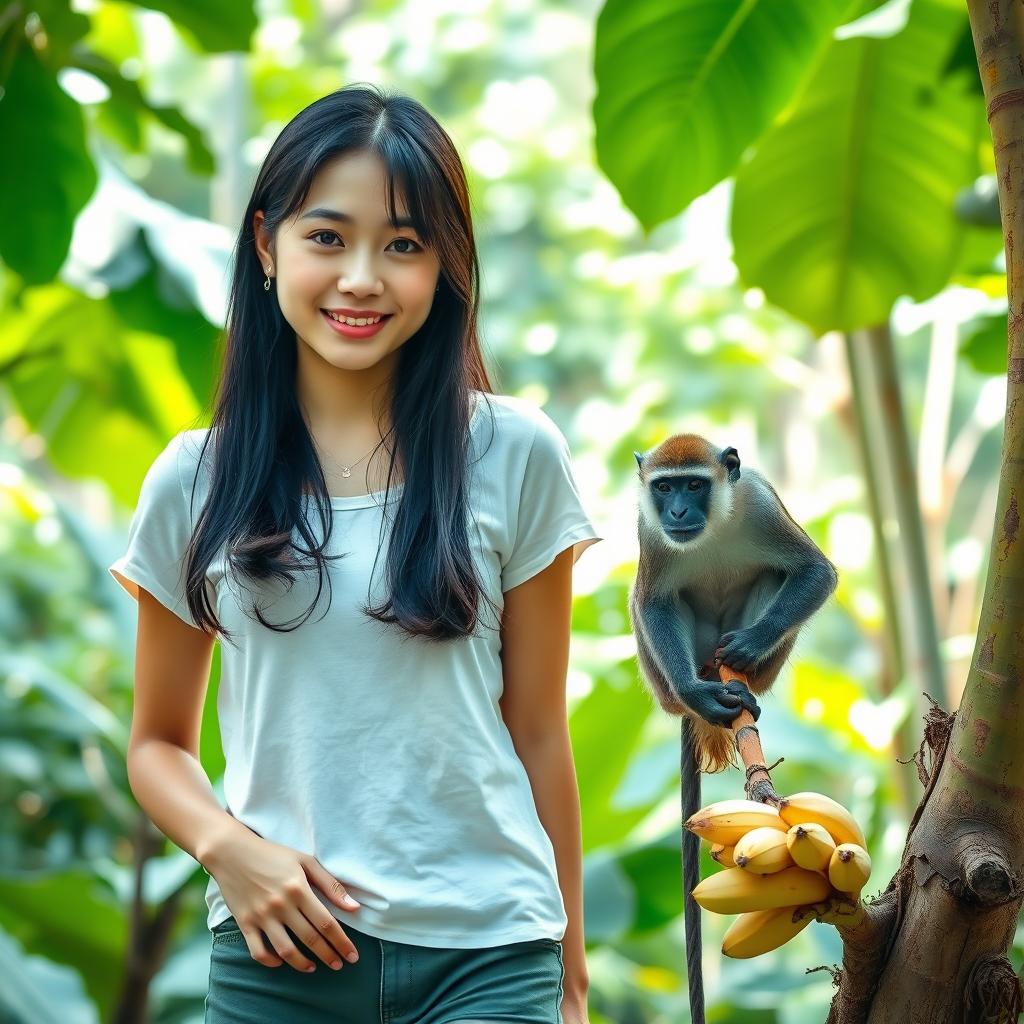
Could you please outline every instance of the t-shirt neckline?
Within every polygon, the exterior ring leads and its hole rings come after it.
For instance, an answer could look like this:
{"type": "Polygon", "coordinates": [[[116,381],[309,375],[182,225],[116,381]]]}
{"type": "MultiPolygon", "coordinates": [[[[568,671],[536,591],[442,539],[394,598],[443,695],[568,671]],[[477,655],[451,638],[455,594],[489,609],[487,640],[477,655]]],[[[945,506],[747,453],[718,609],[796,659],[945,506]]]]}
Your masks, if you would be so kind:
{"type": "MultiPolygon", "coordinates": [[[[390,489],[384,489],[359,495],[341,496],[329,496],[332,508],[341,509],[354,509],[376,507],[396,501],[401,496],[404,486],[404,481],[392,485],[390,489]],[[387,501],[383,502],[386,494],[387,501]]],[[[481,404],[482,393],[474,389],[472,393],[474,401],[469,423],[472,427],[481,404]]]]}

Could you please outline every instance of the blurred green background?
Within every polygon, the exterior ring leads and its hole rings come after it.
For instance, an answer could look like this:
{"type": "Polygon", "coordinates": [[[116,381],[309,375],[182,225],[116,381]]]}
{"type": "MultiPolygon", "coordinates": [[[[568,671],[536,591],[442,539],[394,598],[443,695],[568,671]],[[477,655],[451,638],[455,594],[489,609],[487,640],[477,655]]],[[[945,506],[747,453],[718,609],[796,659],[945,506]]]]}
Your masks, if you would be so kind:
{"type": "MultiPolygon", "coordinates": [[[[227,262],[255,170],[280,128],[307,103],[348,82],[371,81],[423,101],[454,138],[468,169],[483,270],[482,336],[498,389],[542,404],[569,437],[584,498],[605,539],[578,563],[569,699],[584,824],[585,908],[593,1024],[665,1024],[687,1020],[679,864],[678,722],[657,711],[639,683],[625,602],[637,559],[634,455],[683,429],[704,433],[770,476],[792,512],[841,570],[838,594],[813,621],[763,711],[760,736],[779,792],[815,789],[842,801],[866,828],[874,867],[868,895],[883,890],[900,859],[907,822],[922,790],[909,759],[919,748],[925,692],[955,710],[972,652],[992,528],[1005,396],[1006,286],[988,131],[965,7],[954,0],[550,3],[534,0],[198,2],[45,2],[7,5],[0,14],[0,133],[9,157],[0,164],[0,575],[0,1022],[202,1021],[209,951],[202,871],[144,820],[128,788],[124,760],[131,709],[136,609],[104,569],[121,551],[143,473],[174,432],[189,427],[209,399],[225,302],[227,262]]],[[[833,990],[829,973],[804,970],[842,959],[835,929],[815,923],[782,949],[751,961],[727,961],[717,952],[730,918],[703,915],[708,1021],[768,1024],[823,1020],[833,990]]],[[[224,768],[215,715],[217,657],[203,731],[202,761],[216,787],[224,768]]],[[[741,773],[704,777],[703,802],[742,795],[741,773]]],[[[1020,928],[1010,959],[1020,968],[1024,935],[1020,928]]]]}

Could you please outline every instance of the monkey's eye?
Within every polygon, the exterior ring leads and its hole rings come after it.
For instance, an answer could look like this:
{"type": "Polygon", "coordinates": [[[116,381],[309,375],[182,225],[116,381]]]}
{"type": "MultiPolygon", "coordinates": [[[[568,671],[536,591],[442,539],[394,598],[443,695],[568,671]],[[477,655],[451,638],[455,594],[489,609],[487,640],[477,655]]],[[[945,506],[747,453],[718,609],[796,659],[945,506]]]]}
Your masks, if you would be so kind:
{"type": "Polygon", "coordinates": [[[663,493],[667,493],[671,491],[670,485],[664,481],[661,481],[655,484],[655,489],[663,493]]]}
{"type": "Polygon", "coordinates": [[[689,482],[688,487],[689,490],[694,491],[702,489],[704,485],[704,481],[700,479],[694,479],[689,482]]]}

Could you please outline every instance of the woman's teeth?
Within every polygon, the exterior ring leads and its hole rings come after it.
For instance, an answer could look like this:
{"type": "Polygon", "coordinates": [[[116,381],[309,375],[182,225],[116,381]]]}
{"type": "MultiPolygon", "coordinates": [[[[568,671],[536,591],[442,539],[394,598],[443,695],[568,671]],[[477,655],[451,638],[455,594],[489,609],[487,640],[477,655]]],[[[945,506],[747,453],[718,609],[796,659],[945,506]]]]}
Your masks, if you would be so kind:
{"type": "Polygon", "coordinates": [[[346,324],[350,326],[363,326],[377,323],[382,319],[381,315],[374,318],[356,318],[346,317],[335,314],[331,311],[325,310],[328,316],[335,320],[346,324]]]}

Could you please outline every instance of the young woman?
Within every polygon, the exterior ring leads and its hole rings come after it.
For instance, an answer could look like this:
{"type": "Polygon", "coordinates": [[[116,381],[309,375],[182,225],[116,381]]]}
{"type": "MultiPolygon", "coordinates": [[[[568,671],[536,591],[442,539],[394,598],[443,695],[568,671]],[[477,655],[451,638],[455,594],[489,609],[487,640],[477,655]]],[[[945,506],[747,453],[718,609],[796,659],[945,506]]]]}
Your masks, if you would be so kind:
{"type": "Polygon", "coordinates": [[[583,944],[579,807],[565,712],[572,565],[586,546],[599,540],[579,499],[566,440],[548,416],[524,400],[492,394],[477,334],[478,264],[463,167],[448,135],[420,103],[362,86],[342,88],[298,113],[275,141],[256,179],[236,247],[223,366],[210,428],[179,432],[148,469],[124,554],[109,570],[139,604],[135,702],[128,765],[132,791],[153,822],[208,871],[208,924],[213,934],[206,1022],[453,1024],[586,1024],[587,975],[583,944]],[[198,762],[199,727],[214,642],[223,637],[218,713],[226,761],[223,810],[198,762]]]}

